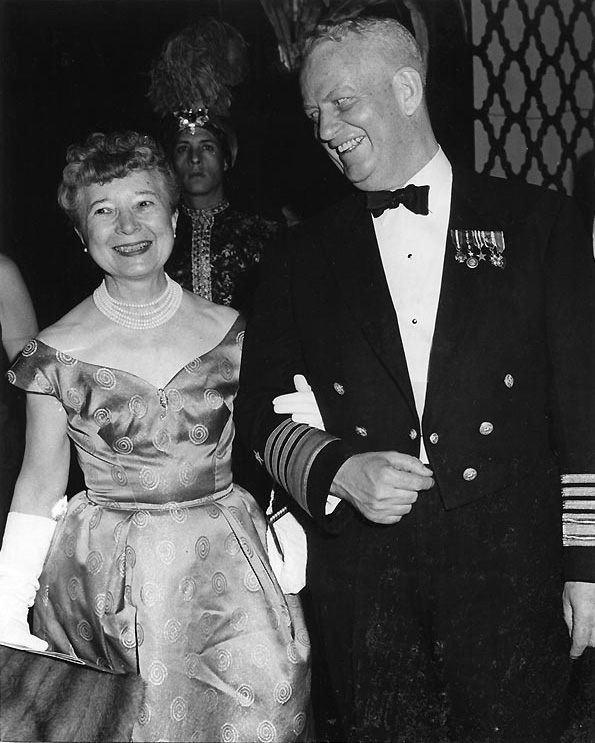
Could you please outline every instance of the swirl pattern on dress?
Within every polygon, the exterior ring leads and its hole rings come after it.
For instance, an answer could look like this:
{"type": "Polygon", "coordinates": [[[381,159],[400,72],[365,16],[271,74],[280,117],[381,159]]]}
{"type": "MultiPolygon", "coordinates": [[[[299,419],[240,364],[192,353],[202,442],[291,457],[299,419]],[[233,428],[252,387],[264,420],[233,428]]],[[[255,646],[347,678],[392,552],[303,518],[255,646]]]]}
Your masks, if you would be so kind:
{"type": "Polygon", "coordinates": [[[102,367],[95,372],[94,375],[95,382],[104,390],[111,390],[115,388],[116,384],[116,378],[114,373],[111,369],[102,367]]]}
{"type": "Polygon", "coordinates": [[[205,390],[204,394],[204,398],[208,407],[214,410],[218,409],[224,404],[224,400],[221,394],[218,390],[212,388],[205,390]]]}
{"type": "Polygon", "coordinates": [[[184,367],[185,371],[189,373],[195,375],[200,373],[202,364],[201,360],[202,359],[198,358],[188,363],[184,367]]]}
{"type": "Polygon", "coordinates": [[[168,670],[164,663],[160,660],[156,660],[151,663],[148,672],[147,681],[151,684],[156,686],[161,685],[164,683],[168,676],[168,670]]]}
{"type": "Polygon", "coordinates": [[[140,596],[141,600],[146,606],[151,607],[161,602],[163,598],[161,588],[156,582],[147,582],[141,587],[140,596]]]}
{"type": "Polygon", "coordinates": [[[254,702],[254,691],[250,685],[246,684],[241,684],[236,691],[236,695],[239,703],[242,707],[250,707],[254,702]]]}
{"type": "Polygon", "coordinates": [[[220,739],[221,743],[237,743],[240,739],[240,735],[237,729],[233,724],[229,723],[225,723],[221,726],[220,733],[220,739]]]}
{"type": "Polygon", "coordinates": [[[119,454],[129,454],[133,452],[134,446],[131,438],[127,436],[123,436],[116,439],[113,443],[113,450],[119,454]]]}
{"type": "Polygon", "coordinates": [[[205,560],[208,556],[210,551],[210,542],[207,536],[203,535],[197,539],[195,546],[195,553],[201,560],[205,560]]]}
{"type": "Polygon", "coordinates": [[[146,401],[143,396],[137,394],[132,396],[129,400],[128,404],[128,408],[131,414],[134,418],[141,419],[147,414],[148,410],[148,405],[146,401]]]}
{"type": "Polygon", "coordinates": [[[197,589],[196,582],[191,576],[187,576],[182,578],[179,585],[179,591],[182,597],[183,601],[187,602],[193,599],[197,589]]]}
{"type": "Polygon", "coordinates": [[[80,413],[84,403],[84,397],[78,389],[74,388],[69,388],[65,394],[65,398],[66,404],[78,413],[80,413]]]}
{"type": "Polygon", "coordinates": [[[88,642],[93,639],[93,633],[92,628],[88,621],[84,620],[80,620],[77,626],[77,632],[80,637],[84,640],[88,642]]]}
{"type": "Polygon", "coordinates": [[[257,735],[259,743],[273,743],[277,738],[276,728],[272,722],[267,720],[262,721],[257,728],[257,735]]]}
{"type": "Polygon", "coordinates": [[[109,408],[101,407],[96,410],[93,414],[93,419],[97,425],[100,428],[110,423],[112,418],[112,414],[109,408]]]}
{"type": "Polygon", "coordinates": [[[170,707],[170,711],[171,719],[179,723],[186,719],[187,715],[187,703],[185,699],[180,696],[176,696],[172,701],[170,707]]]}
{"type": "Polygon", "coordinates": [[[172,564],[176,556],[176,551],[174,543],[170,540],[163,540],[157,544],[156,553],[158,560],[162,563],[166,565],[172,564]]]}
{"type": "Polygon", "coordinates": [[[173,643],[177,642],[182,635],[182,625],[177,619],[171,618],[167,620],[164,626],[163,635],[165,639],[168,643],[173,643]]]}
{"type": "Polygon", "coordinates": [[[209,434],[208,428],[203,424],[197,424],[193,426],[189,433],[189,438],[193,445],[200,445],[207,441],[209,434]]]}
{"type": "Polygon", "coordinates": [[[57,351],[56,358],[58,362],[66,366],[72,366],[79,362],[75,358],[66,353],[61,351],[57,351]]]}
{"type": "Polygon", "coordinates": [[[278,683],[275,687],[273,691],[273,695],[276,702],[282,705],[286,704],[290,699],[292,695],[293,691],[291,684],[287,681],[283,680],[278,683]]]}
{"type": "Polygon", "coordinates": [[[115,484],[121,487],[125,487],[128,483],[128,479],[125,471],[123,467],[119,465],[113,465],[110,470],[111,477],[115,484]]]}
{"type": "Polygon", "coordinates": [[[26,358],[34,355],[38,351],[38,346],[37,341],[33,339],[28,341],[25,345],[21,352],[21,355],[26,358]]]}
{"type": "Polygon", "coordinates": [[[181,391],[174,388],[172,388],[167,390],[166,394],[168,406],[172,411],[177,412],[181,411],[184,407],[184,397],[181,391]]]}
{"type": "Polygon", "coordinates": [[[139,481],[141,486],[144,490],[151,491],[155,490],[159,484],[159,474],[154,470],[150,467],[143,467],[139,473],[139,481]]]}

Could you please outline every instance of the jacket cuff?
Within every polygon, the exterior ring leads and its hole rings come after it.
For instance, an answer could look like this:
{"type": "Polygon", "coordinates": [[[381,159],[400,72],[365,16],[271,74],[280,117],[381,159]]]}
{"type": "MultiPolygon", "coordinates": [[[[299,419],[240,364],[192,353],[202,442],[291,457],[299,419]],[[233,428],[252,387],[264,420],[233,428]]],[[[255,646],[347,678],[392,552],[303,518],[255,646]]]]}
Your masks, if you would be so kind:
{"type": "Polygon", "coordinates": [[[570,581],[595,582],[595,474],[586,474],[565,474],[561,476],[562,490],[564,563],[564,580],[570,581]]]}
{"type": "Polygon", "coordinates": [[[563,551],[563,573],[564,581],[575,581],[595,583],[595,548],[587,547],[565,547],[563,551]]]}
{"type": "Polygon", "coordinates": [[[326,529],[329,523],[335,522],[335,517],[325,518],[325,506],[330,487],[337,471],[352,452],[347,448],[341,440],[324,431],[294,422],[288,418],[275,428],[268,437],[264,451],[263,463],[274,480],[321,526],[326,529]]]}

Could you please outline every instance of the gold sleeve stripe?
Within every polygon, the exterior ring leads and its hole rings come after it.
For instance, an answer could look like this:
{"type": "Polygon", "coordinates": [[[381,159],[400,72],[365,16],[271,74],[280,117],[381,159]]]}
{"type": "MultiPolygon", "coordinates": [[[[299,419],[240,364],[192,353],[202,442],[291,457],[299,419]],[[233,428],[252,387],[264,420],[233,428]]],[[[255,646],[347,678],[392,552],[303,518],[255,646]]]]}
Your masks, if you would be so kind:
{"type": "Polygon", "coordinates": [[[585,473],[578,474],[565,474],[561,475],[561,479],[562,485],[573,484],[591,484],[595,485],[595,474],[585,473]]]}
{"type": "Polygon", "coordinates": [[[324,447],[338,439],[324,431],[285,419],[268,437],[264,452],[264,464],[269,473],[297,502],[303,509],[311,515],[308,507],[307,498],[308,477],[312,466],[317,456],[324,447]]]}
{"type": "Polygon", "coordinates": [[[595,547],[595,474],[566,474],[561,476],[562,486],[563,522],[563,546],[580,546],[595,547]]]}

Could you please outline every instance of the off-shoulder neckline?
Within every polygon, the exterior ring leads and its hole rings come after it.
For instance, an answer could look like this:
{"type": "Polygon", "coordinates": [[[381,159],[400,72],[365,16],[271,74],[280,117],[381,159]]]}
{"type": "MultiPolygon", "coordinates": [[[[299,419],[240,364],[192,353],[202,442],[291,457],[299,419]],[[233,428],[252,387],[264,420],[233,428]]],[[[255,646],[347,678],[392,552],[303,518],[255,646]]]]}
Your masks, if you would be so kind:
{"type": "Polygon", "coordinates": [[[169,380],[161,388],[146,379],[132,372],[116,367],[111,367],[105,364],[96,364],[79,359],[72,355],[60,350],[38,338],[33,339],[34,342],[43,346],[56,354],[60,354],[66,357],[72,358],[76,363],[98,369],[106,369],[112,372],[129,376],[142,382],[156,390],[164,390],[169,387],[178,376],[190,365],[202,360],[215,351],[226,342],[234,330],[236,326],[241,320],[241,315],[238,315],[228,330],[221,339],[212,347],[206,351],[194,357],[181,366],[169,380]]]}

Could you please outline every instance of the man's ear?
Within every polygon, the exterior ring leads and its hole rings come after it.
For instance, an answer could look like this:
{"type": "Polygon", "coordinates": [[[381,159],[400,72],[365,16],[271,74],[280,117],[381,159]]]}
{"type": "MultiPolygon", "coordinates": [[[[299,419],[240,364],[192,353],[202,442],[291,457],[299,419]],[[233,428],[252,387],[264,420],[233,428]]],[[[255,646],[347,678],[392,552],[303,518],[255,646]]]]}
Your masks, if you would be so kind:
{"type": "Polygon", "coordinates": [[[415,113],[423,100],[424,93],[423,82],[421,77],[418,71],[411,67],[403,67],[396,72],[392,80],[393,89],[398,100],[405,115],[410,116],[415,113]]]}

